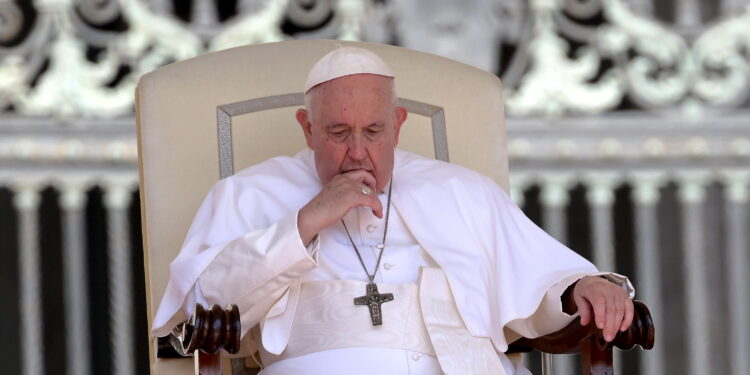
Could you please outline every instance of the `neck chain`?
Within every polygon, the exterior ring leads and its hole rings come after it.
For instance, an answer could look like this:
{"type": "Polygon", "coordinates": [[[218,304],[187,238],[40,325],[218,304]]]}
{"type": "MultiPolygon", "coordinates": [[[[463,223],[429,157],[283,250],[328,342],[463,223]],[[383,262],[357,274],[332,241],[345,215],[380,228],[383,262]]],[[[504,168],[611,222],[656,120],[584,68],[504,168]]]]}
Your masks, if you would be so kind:
{"type": "Polygon", "coordinates": [[[355,251],[362,267],[368,277],[370,283],[374,283],[374,279],[379,267],[380,262],[384,251],[387,234],[391,204],[392,178],[390,184],[389,182],[388,201],[386,211],[384,231],[382,240],[376,247],[380,250],[377,259],[374,271],[371,275],[364,262],[360,252],[354,242],[343,219],[341,221],[349,240],[355,251]]]}
{"type": "Polygon", "coordinates": [[[393,178],[391,177],[388,194],[388,200],[385,221],[385,225],[382,242],[376,246],[380,249],[374,271],[370,274],[357,247],[354,242],[343,219],[341,221],[348,237],[358,257],[360,263],[368,278],[368,282],[366,286],[366,295],[354,298],[354,304],[368,306],[373,327],[374,326],[382,325],[382,317],[381,304],[387,302],[391,301],[395,298],[392,293],[386,293],[380,294],[374,281],[384,250],[387,233],[391,203],[392,182],[393,178]]]}

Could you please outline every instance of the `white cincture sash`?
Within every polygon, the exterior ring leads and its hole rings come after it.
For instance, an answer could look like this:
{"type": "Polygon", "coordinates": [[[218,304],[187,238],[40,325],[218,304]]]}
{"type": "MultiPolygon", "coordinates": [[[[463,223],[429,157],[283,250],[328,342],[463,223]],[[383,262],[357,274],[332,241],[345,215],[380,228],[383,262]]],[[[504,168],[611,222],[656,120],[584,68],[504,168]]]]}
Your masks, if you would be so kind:
{"type": "Polygon", "coordinates": [[[381,304],[383,324],[373,328],[368,307],[354,305],[354,298],[365,294],[366,282],[350,280],[337,280],[335,281],[315,281],[301,283],[298,305],[293,320],[288,343],[284,351],[279,355],[270,354],[261,346],[260,352],[262,361],[266,367],[278,361],[320,351],[350,347],[380,347],[401,349],[420,352],[435,356],[422,316],[419,302],[418,287],[415,283],[399,284],[377,283],[379,293],[393,293],[395,300],[381,304]]]}
{"type": "Polygon", "coordinates": [[[395,300],[381,304],[384,324],[373,328],[367,306],[355,306],[353,299],[365,294],[365,282],[348,280],[303,282],[300,287],[298,306],[294,315],[286,349],[279,355],[268,353],[261,344],[260,352],[262,361],[266,367],[281,360],[320,351],[350,347],[378,347],[400,349],[420,352],[437,357],[444,374],[505,375],[506,371],[489,338],[472,336],[468,331],[458,311],[444,272],[440,269],[422,267],[418,285],[413,283],[399,284],[377,283],[380,293],[393,293],[395,300]]]}
{"type": "Polygon", "coordinates": [[[468,331],[460,315],[452,296],[450,288],[444,272],[438,268],[422,268],[420,278],[420,304],[423,311],[425,324],[442,370],[446,375],[457,374],[488,375],[506,375],[505,370],[489,338],[485,337],[474,337],[468,331]]]}

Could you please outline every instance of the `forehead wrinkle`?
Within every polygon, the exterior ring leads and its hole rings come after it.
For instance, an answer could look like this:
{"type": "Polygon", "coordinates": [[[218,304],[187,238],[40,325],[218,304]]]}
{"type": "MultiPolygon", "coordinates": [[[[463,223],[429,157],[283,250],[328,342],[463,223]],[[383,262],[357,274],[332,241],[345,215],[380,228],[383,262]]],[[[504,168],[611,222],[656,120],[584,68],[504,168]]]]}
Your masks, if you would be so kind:
{"type": "MultiPolygon", "coordinates": [[[[316,120],[311,122],[326,126],[321,122],[329,120],[328,116],[334,114],[340,118],[332,120],[348,123],[351,119],[347,115],[359,113],[358,106],[373,107],[375,112],[389,112],[385,116],[390,117],[379,120],[387,123],[387,120],[396,118],[396,97],[393,78],[387,78],[375,84],[365,88],[364,95],[373,95],[369,99],[376,99],[376,105],[371,102],[359,103],[356,98],[362,95],[362,86],[346,77],[342,77],[319,85],[311,89],[305,96],[305,102],[310,118],[316,120]],[[339,116],[347,116],[343,119],[339,116]]],[[[369,108],[367,112],[373,114],[373,108],[369,108]]]]}

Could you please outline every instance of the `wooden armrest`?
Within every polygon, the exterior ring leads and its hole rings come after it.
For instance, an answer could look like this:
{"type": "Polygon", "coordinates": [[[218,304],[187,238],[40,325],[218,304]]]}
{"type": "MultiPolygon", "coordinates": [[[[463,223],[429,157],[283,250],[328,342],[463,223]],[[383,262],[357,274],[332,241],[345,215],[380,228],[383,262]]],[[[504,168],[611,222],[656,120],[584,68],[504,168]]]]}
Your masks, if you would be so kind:
{"type": "Polygon", "coordinates": [[[638,345],[647,350],[653,348],[655,336],[655,329],[651,315],[646,305],[642,301],[634,300],[634,316],[632,326],[625,331],[618,333],[612,342],[606,343],[600,330],[592,323],[587,326],[580,325],[580,317],[561,330],[535,339],[521,338],[510,345],[508,353],[528,352],[534,350],[554,354],[574,353],[580,351],[583,344],[588,340],[595,340],[602,349],[609,349],[614,346],[622,350],[629,350],[638,345]]]}
{"type": "Polygon", "coordinates": [[[188,321],[182,323],[175,327],[169,336],[157,338],[157,358],[170,358],[194,356],[196,375],[219,375],[223,373],[223,365],[220,352],[222,349],[231,354],[239,353],[240,345],[241,326],[239,310],[236,305],[231,305],[224,309],[214,304],[206,310],[201,304],[196,304],[193,313],[188,321]]]}
{"type": "Polygon", "coordinates": [[[239,350],[241,329],[239,309],[235,304],[223,309],[217,305],[213,305],[207,309],[197,303],[191,318],[175,327],[169,336],[158,339],[158,345],[157,358],[168,358],[192,356],[196,350],[206,354],[215,355],[222,349],[231,354],[236,354],[239,350]]]}
{"type": "Polygon", "coordinates": [[[655,337],[655,329],[651,315],[647,307],[643,302],[634,300],[634,316],[632,325],[626,331],[618,333],[613,341],[608,343],[603,338],[602,333],[592,322],[587,326],[580,325],[580,317],[561,330],[545,336],[534,339],[521,338],[509,346],[508,353],[528,352],[535,349],[544,353],[557,354],[574,353],[580,351],[583,355],[583,375],[614,375],[613,367],[612,348],[616,347],[622,350],[629,350],[638,345],[647,350],[653,348],[655,337]]]}
{"type": "MultiPolygon", "coordinates": [[[[632,325],[626,331],[618,333],[613,341],[608,343],[603,339],[601,331],[592,323],[587,326],[580,325],[580,317],[561,330],[545,336],[533,339],[523,338],[516,341],[509,346],[508,353],[528,352],[534,350],[554,354],[582,352],[584,374],[612,374],[612,348],[616,347],[622,350],[629,350],[638,345],[647,350],[653,348],[655,337],[655,329],[651,315],[647,307],[643,302],[634,300],[634,316],[632,325]]],[[[214,304],[207,310],[198,303],[189,321],[182,323],[176,327],[168,338],[159,338],[157,357],[162,358],[172,358],[178,356],[189,356],[198,351],[203,361],[207,362],[208,366],[216,366],[219,351],[223,349],[233,355],[239,351],[241,327],[238,306],[232,305],[225,310],[214,304]]],[[[204,371],[201,364],[201,374],[219,373],[212,370],[204,371]]]]}

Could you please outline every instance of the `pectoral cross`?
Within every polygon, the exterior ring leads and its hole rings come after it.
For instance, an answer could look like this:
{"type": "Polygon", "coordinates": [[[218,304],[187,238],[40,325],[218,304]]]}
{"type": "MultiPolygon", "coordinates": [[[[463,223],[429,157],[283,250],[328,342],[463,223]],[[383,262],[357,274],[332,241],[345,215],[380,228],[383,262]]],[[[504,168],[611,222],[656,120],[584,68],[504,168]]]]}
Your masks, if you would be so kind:
{"type": "Polygon", "coordinates": [[[391,293],[380,294],[375,283],[369,282],[366,287],[366,295],[354,298],[354,305],[368,305],[373,327],[374,326],[382,325],[382,317],[381,304],[387,302],[394,300],[393,294],[391,293]]]}

